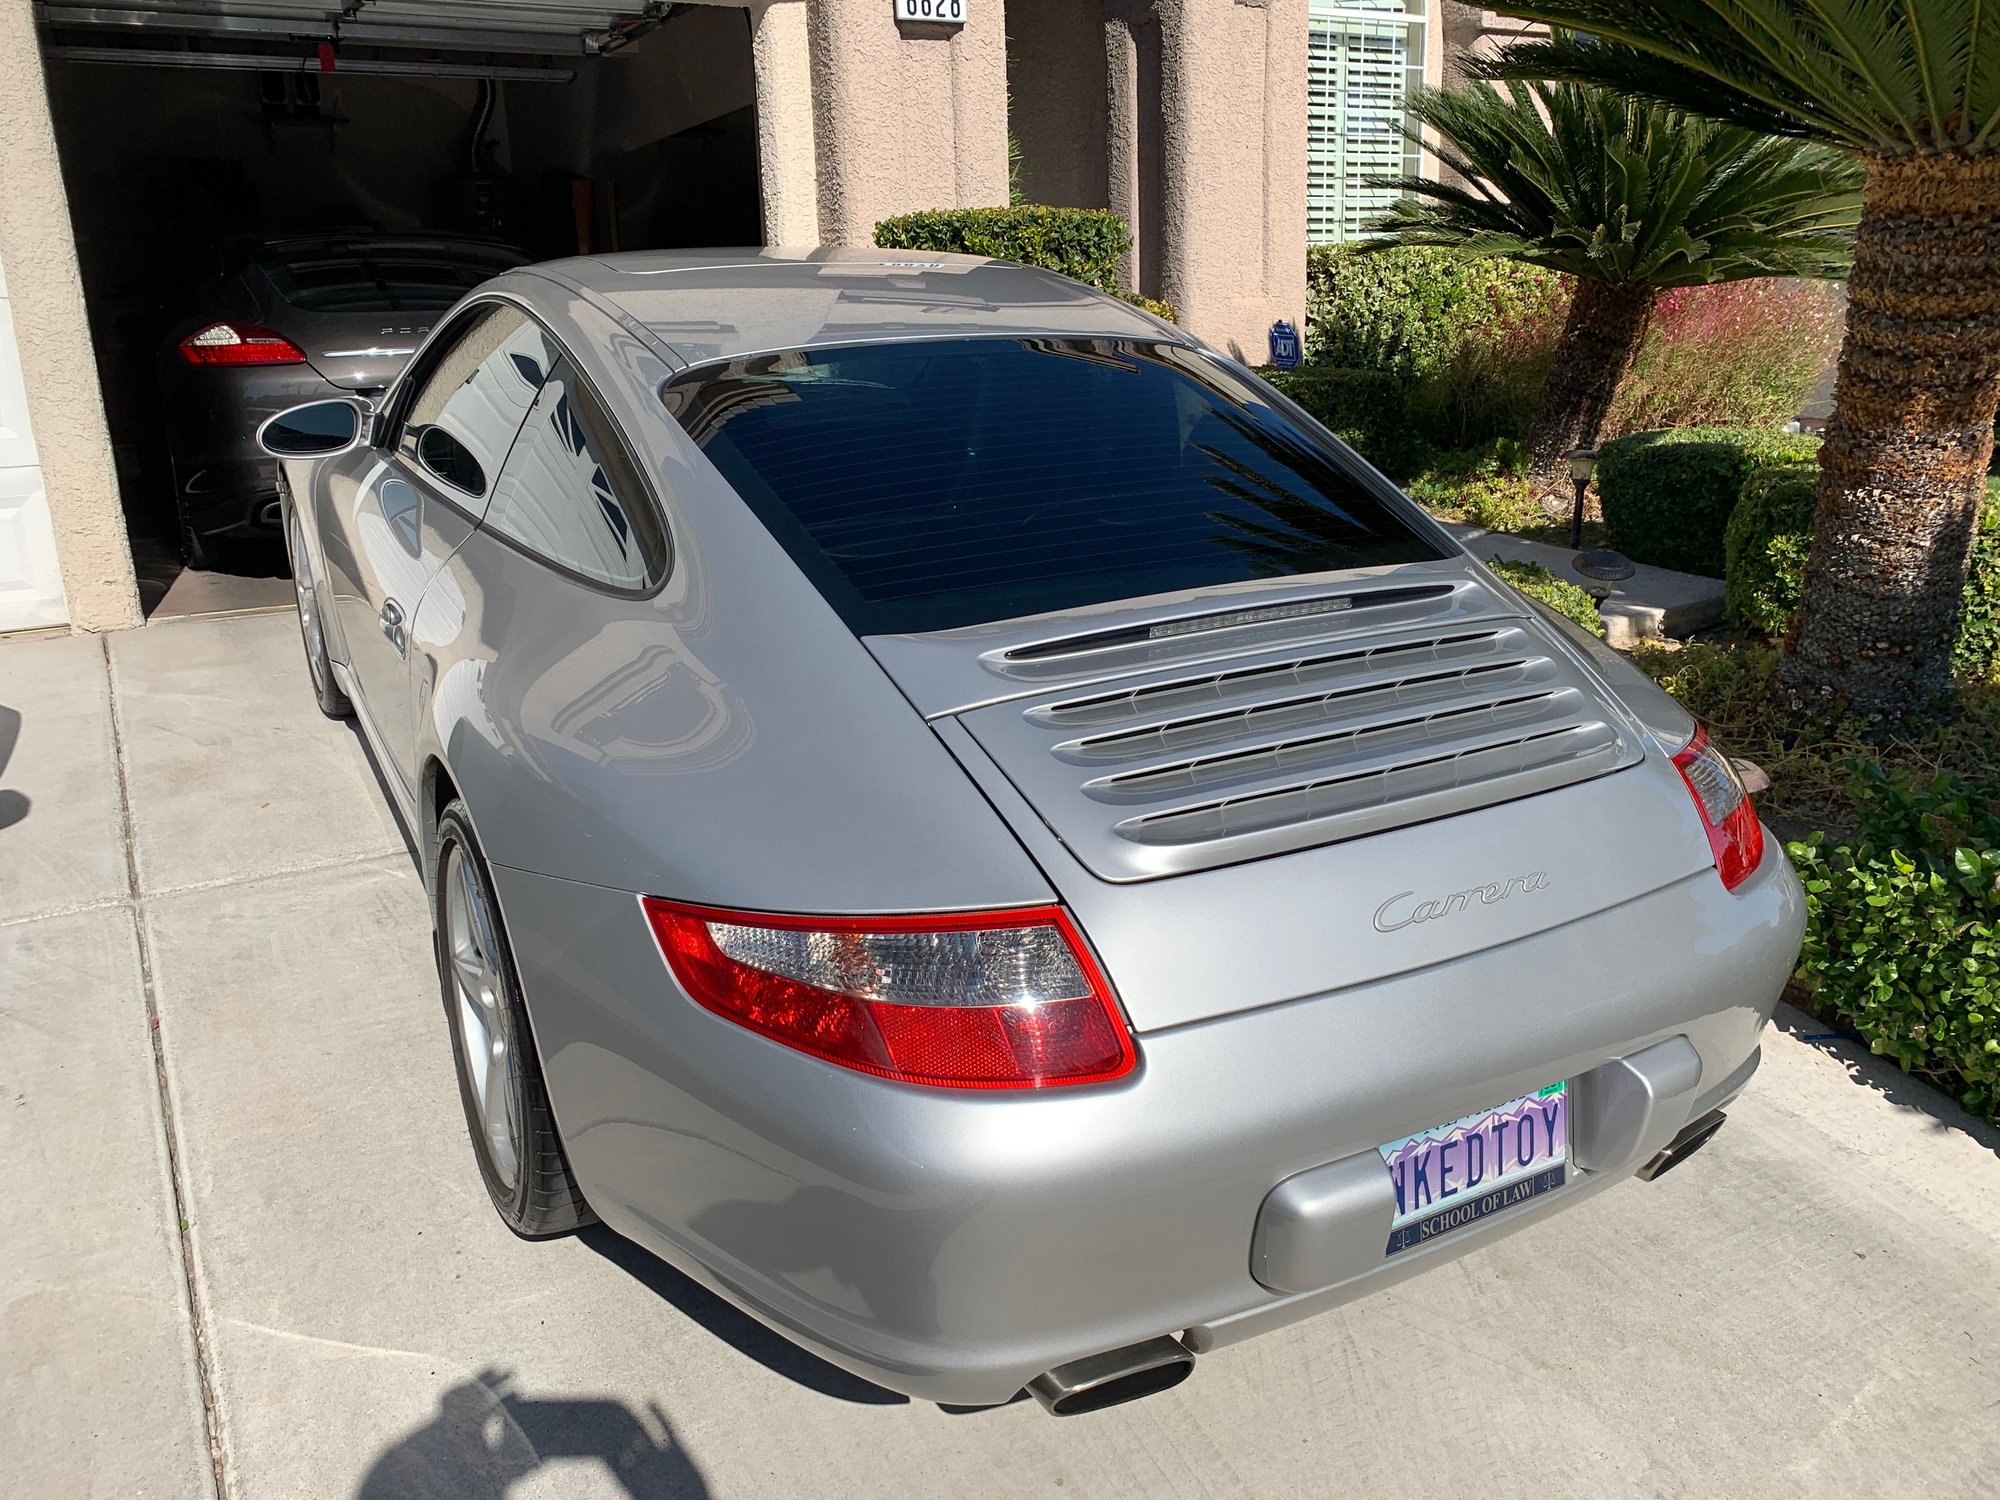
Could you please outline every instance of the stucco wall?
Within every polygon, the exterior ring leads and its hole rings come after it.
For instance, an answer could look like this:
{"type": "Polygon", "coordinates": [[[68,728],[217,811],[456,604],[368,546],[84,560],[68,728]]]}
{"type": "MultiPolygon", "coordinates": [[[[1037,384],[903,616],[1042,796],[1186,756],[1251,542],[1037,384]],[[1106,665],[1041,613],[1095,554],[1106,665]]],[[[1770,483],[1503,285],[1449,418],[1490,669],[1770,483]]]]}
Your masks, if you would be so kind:
{"type": "Polygon", "coordinates": [[[773,245],[808,246],[819,242],[819,212],[810,33],[806,0],[763,0],[751,9],[758,143],[759,182],[765,243],[773,245]]]}
{"type": "Polygon", "coordinates": [[[1109,0],[1105,7],[1110,109],[1109,172],[1111,206],[1134,221],[1140,243],[1133,274],[1140,289],[1176,304],[1185,327],[1254,365],[1268,358],[1268,327],[1280,317],[1301,325],[1305,302],[1306,0],[1109,0]],[[1157,86],[1147,57],[1157,35],[1157,86]]]}
{"type": "Polygon", "coordinates": [[[874,223],[888,216],[922,209],[1005,204],[1007,200],[1007,112],[1005,14],[1000,0],[974,5],[972,19],[962,27],[895,23],[889,0],[808,0],[821,239],[832,244],[871,244],[874,223]]]}
{"type": "Polygon", "coordinates": [[[1011,130],[1020,150],[1020,185],[1028,202],[1094,208],[1107,207],[1107,83],[1102,8],[1095,0],[1007,0],[1008,80],[1011,130]]]}
{"type": "Polygon", "coordinates": [[[88,338],[83,294],[30,0],[0,0],[0,190],[0,260],[4,260],[25,385],[73,629],[99,631],[138,625],[141,615],[97,374],[88,338]]]}

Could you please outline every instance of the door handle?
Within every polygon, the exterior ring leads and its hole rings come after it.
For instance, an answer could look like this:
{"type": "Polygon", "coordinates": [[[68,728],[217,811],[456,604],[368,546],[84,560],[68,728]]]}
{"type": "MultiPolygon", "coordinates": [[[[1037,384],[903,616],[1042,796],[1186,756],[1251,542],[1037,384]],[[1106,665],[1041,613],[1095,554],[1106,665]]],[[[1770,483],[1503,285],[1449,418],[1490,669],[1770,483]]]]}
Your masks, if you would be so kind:
{"type": "Polygon", "coordinates": [[[385,600],[380,613],[379,622],[383,633],[396,648],[399,654],[405,653],[407,648],[407,634],[404,628],[404,617],[401,605],[392,598],[385,600]]]}

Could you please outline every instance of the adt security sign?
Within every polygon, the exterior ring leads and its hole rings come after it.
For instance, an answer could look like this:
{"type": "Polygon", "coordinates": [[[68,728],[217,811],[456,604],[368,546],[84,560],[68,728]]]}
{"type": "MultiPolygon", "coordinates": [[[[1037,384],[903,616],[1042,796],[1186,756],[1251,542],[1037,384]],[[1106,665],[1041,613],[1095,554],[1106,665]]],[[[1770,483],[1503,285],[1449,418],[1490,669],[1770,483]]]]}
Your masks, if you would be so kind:
{"type": "Polygon", "coordinates": [[[1270,363],[1280,370],[1289,370],[1299,366],[1302,356],[1301,343],[1297,331],[1288,321],[1280,320],[1273,324],[1269,334],[1270,363]]]}
{"type": "Polygon", "coordinates": [[[962,25],[966,22],[968,0],[894,0],[895,18],[898,22],[924,22],[962,25]]]}

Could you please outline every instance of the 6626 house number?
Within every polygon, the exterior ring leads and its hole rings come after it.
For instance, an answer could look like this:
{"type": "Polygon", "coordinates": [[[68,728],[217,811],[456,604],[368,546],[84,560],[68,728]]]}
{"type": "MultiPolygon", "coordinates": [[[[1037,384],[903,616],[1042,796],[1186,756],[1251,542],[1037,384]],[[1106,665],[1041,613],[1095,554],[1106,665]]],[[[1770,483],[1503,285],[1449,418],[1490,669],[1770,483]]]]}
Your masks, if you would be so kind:
{"type": "Polygon", "coordinates": [[[925,22],[961,25],[965,23],[968,0],[894,0],[896,20],[900,22],[925,22]]]}

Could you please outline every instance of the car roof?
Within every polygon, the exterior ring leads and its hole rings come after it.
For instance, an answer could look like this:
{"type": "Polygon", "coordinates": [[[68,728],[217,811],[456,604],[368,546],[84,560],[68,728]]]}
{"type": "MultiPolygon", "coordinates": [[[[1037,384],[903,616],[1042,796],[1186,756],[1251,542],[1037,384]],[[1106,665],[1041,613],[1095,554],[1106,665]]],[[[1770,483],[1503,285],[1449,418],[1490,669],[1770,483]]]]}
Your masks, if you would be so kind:
{"type": "Polygon", "coordinates": [[[687,366],[755,354],[864,342],[1002,335],[1129,338],[1191,342],[1184,334],[1117,298],[1044,270],[970,255],[848,247],[810,249],[676,250],[573,258],[536,267],[533,271],[592,295],[647,330],[687,366]]]}

